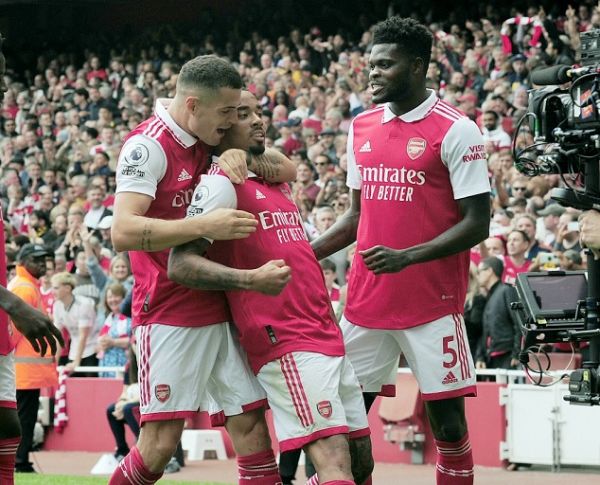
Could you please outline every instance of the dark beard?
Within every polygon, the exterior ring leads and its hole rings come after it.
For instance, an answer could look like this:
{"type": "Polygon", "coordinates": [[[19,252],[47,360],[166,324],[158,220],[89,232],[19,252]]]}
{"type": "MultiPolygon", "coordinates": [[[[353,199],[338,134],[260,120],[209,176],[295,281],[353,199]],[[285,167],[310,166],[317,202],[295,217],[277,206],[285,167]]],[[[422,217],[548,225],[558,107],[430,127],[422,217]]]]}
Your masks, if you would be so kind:
{"type": "Polygon", "coordinates": [[[385,93],[383,98],[377,99],[377,103],[400,102],[409,99],[413,96],[409,83],[405,81],[399,84],[390,90],[385,93]]]}
{"type": "Polygon", "coordinates": [[[265,148],[266,149],[264,144],[260,144],[262,145],[254,145],[249,147],[248,151],[253,155],[261,155],[265,152],[265,148]]]}

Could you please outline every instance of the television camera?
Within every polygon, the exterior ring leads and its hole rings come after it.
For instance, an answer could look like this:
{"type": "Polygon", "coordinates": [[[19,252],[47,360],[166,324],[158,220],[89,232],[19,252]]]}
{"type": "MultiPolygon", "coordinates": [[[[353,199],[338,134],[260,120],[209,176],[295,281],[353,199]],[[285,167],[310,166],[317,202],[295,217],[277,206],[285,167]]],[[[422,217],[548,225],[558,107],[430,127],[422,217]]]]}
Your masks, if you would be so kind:
{"type": "MultiPolygon", "coordinates": [[[[517,150],[516,137],[512,144],[516,169],[530,177],[547,174],[558,174],[564,183],[564,187],[552,189],[551,197],[562,205],[582,210],[600,209],[600,28],[589,32],[581,33],[581,67],[555,66],[531,72],[531,82],[542,87],[530,91],[528,111],[518,123],[516,133],[526,124],[533,135],[533,144],[517,150]]],[[[530,350],[540,348],[546,343],[590,341],[590,358],[569,375],[569,393],[564,399],[574,404],[600,405],[600,322],[598,312],[600,297],[600,261],[588,250],[586,271],[555,271],[518,274],[516,285],[519,301],[512,304],[524,335],[521,361],[529,371],[529,357],[536,354],[530,350]]]]}

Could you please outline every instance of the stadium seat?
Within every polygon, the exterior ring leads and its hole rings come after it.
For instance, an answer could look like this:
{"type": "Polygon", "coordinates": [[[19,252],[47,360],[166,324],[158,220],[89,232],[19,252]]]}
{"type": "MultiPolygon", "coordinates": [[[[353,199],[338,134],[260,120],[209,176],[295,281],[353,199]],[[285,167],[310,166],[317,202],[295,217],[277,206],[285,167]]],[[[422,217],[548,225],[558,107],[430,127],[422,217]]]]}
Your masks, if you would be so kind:
{"type": "Polygon", "coordinates": [[[215,457],[220,460],[227,460],[227,456],[223,439],[221,432],[217,430],[184,429],[181,440],[182,448],[187,451],[187,459],[192,461],[195,460],[203,460],[208,458],[215,457]]]}
{"type": "Polygon", "coordinates": [[[379,409],[379,415],[384,425],[384,439],[389,442],[399,444],[401,450],[412,450],[412,464],[423,464],[423,451],[425,438],[423,417],[425,412],[424,404],[420,394],[417,382],[412,374],[398,374],[396,381],[396,397],[382,397],[379,409]]]}

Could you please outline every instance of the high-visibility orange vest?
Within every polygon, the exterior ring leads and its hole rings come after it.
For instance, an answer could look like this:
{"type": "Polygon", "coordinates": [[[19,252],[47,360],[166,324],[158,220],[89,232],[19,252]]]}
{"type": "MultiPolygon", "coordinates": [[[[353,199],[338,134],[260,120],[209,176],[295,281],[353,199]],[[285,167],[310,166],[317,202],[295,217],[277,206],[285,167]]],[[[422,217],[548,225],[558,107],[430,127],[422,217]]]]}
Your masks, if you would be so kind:
{"type": "MultiPolygon", "coordinates": [[[[14,354],[17,390],[38,389],[57,386],[58,380],[55,360],[49,348],[44,356],[35,351],[29,342],[16,328],[13,323],[13,332],[12,339],[15,346],[14,354]]],[[[17,265],[16,270],[17,274],[9,283],[7,288],[31,306],[44,312],[41,294],[38,281],[21,265],[17,265]]]]}

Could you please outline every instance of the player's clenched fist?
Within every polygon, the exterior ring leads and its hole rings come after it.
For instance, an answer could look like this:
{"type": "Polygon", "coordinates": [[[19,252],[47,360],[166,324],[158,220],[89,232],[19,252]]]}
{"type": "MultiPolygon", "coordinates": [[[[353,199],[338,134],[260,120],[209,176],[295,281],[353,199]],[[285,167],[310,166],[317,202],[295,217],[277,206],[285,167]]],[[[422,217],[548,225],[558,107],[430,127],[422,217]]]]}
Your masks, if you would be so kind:
{"type": "Polygon", "coordinates": [[[200,216],[202,220],[203,237],[214,240],[221,240],[242,239],[247,237],[256,231],[257,221],[253,214],[244,211],[231,209],[219,208],[205,215],[200,216]]]}
{"type": "Polygon", "coordinates": [[[285,264],[285,260],[271,260],[251,272],[251,280],[250,289],[272,296],[279,295],[291,278],[291,268],[285,264]]]}

